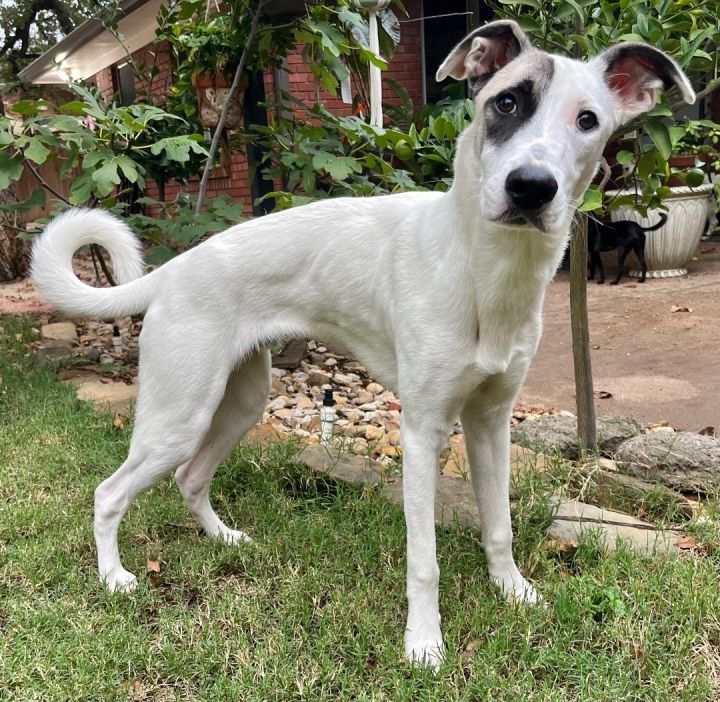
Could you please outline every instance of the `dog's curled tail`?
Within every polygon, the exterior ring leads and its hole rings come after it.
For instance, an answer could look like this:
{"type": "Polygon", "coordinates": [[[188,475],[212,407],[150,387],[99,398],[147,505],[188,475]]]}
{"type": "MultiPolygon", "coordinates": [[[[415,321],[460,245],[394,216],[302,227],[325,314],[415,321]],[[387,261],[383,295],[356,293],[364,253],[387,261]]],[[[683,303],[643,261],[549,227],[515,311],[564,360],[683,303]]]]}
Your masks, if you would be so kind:
{"type": "Polygon", "coordinates": [[[127,225],[104,210],[75,209],[66,212],[51,221],[35,242],[32,252],[31,275],[45,298],[69,315],[102,318],[121,317],[146,311],[150,301],[153,275],[143,276],[143,265],[140,244],[127,225]],[[105,248],[111,259],[117,286],[110,288],[94,288],[82,282],[75,274],[72,267],[72,257],[79,247],[90,244],[97,244],[105,248]]]}
{"type": "Polygon", "coordinates": [[[642,228],[644,232],[654,231],[660,228],[665,224],[667,220],[667,215],[663,212],[659,212],[660,221],[656,224],[649,227],[644,227],[642,228]]]}

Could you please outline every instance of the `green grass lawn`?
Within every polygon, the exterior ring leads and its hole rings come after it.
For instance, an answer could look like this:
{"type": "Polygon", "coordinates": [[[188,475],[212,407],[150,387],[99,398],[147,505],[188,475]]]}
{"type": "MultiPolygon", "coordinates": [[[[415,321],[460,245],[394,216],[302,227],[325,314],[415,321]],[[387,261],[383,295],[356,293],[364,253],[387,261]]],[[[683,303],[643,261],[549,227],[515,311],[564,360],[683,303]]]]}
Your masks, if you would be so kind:
{"type": "Polygon", "coordinates": [[[114,428],[111,416],[96,414],[47,370],[36,368],[25,344],[34,337],[29,323],[1,318],[0,345],[0,700],[82,701],[131,700],[285,701],[290,700],[493,700],[524,701],[717,700],[720,696],[720,600],[718,596],[719,533],[713,524],[688,525],[705,547],[703,555],[649,560],[623,550],[606,557],[590,538],[572,555],[539,548],[549,516],[545,495],[562,485],[562,470],[541,478],[528,474],[514,509],[519,567],[540,586],[546,606],[527,608],[506,606],[488,583],[477,534],[460,527],[438,530],[443,628],[449,655],[438,674],[408,666],[401,657],[405,618],[403,513],[375,492],[315,479],[294,460],[292,446],[237,450],[222,468],[213,488],[213,502],[232,525],[248,530],[256,540],[252,546],[227,547],[202,537],[169,478],[135,502],[121,528],[120,543],[126,567],[142,577],[137,592],[109,596],[98,581],[92,531],[93,488],[123,461],[131,430],[114,428]],[[145,575],[148,561],[160,561],[160,574],[145,575]]]}

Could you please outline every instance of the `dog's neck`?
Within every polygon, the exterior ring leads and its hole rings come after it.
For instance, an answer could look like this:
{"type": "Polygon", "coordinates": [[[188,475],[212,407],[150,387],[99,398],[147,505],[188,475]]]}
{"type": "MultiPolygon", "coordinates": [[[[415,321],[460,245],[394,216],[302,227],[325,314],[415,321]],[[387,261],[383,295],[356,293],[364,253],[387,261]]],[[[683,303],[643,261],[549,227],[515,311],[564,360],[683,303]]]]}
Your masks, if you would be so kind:
{"type": "Polygon", "coordinates": [[[482,217],[480,191],[482,177],[477,171],[472,135],[467,133],[460,138],[467,141],[459,144],[455,167],[456,177],[452,187],[440,201],[437,214],[443,224],[445,246],[454,246],[458,274],[467,279],[467,304],[471,305],[478,336],[476,355],[483,370],[489,374],[504,372],[516,346],[518,331],[527,324],[538,325],[546,288],[558,267],[565,248],[566,236],[559,232],[549,233],[522,227],[514,228],[494,223],[482,217]]]}

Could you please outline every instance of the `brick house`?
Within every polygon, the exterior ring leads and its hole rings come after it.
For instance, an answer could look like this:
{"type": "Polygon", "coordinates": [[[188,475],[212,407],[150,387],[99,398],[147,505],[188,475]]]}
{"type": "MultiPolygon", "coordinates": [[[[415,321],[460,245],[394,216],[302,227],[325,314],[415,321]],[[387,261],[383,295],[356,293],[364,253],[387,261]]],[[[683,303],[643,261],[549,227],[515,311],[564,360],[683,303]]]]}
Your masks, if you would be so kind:
{"type": "MultiPolygon", "coordinates": [[[[137,91],[143,88],[157,95],[168,94],[172,80],[172,67],[168,48],[155,43],[156,15],[164,0],[124,0],[117,29],[124,37],[124,48],[96,17],[88,20],[21,72],[20,77],[28,83],[64,85],[70,77],[94,84],[107,98],[116,93],[120,102],[131,103],[137,91]],[[135,85],[133,72],[127,63],[127,51],[136,62],[155,63],[160,69],[150,86],[135,85]]],[[[434,81],[435,70],[452,46],[471,28],[490,18],[492,12],[479,0],[405,0],[408,17],[398,14],[401,24],[401,40],[385,74],[405,86],[416,108],[441,96],[441,89],[434,81]]],[[[337,115],[350,115],[352,107],[339,96],[335,98],[321,90],[301,57],[301,46],[288,56],[282,68],[250,76],[245,95],[244,111],[246,124],[266,123],[267,113],[257,105],[285,90],[309,105],[317,100],[337,115]]],[[[208,185],[208,197],[223,194],[243,201],[250,210],[255,199],[273,186],[256,175],[252,180],[249,176],[254,155],[233,153],[224,166],[215,169],[208,185]]],[[[267,11],[279,14],[301,12],[304,3],[297,0],[272,0],[267,11]]],[[[173,182],[166,185],[165,200],[172,200],[181,187],[173,182]]],[[[157,197],[157,188],[150,184],[146,194],[157,197]]],[[[383,97],[392,102],[393,96],[386,85],[383,97]]],[[[196,192],[198,183],[190,182],[186,190],[196,192]]]]}

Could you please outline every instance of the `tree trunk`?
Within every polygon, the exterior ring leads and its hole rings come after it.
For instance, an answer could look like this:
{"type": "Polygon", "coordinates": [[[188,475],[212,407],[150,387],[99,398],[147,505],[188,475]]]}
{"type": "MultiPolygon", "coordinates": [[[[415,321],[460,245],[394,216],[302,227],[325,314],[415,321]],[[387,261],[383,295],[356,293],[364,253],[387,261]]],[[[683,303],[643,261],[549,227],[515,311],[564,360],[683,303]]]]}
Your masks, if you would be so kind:
{"type": "Polygon", "coordinates": [[[585,215],[578,213],[573,229],[571,244],[571,262],[570,301],[572,344],[575,378],[578,435],[582,450],[596,450],[596,425],[592,371],[591,366],[586,284],[587,270],[587,219],[585,215]]]}

